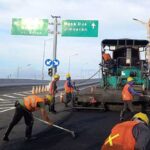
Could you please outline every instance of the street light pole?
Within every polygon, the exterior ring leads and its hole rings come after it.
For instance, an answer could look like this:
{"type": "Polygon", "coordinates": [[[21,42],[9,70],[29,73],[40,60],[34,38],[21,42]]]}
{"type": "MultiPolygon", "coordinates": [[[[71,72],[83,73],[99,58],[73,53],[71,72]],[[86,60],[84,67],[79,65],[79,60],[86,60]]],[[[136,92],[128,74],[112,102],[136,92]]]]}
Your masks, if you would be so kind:
{"type": "Polygon", "coordinates": [[[43,57],[42,70],[42,80],[44,80],[44,66],[45,54],[46,41],[47,40],[44,40],[44,44],[43,57]]]}
{"type": "MultiPolygon", "coordinates": [[[[59,16],[55,16],[51,15],[51,16],[54,20],[54,25],[53,38],[53,59],[54,61],[57,57],[57,37],[58,31],[57,26],[59,25],[57,19],[61,17],[59,16]]],[[[53,75],[56,74],[57,70],[56,66],[54,69],[53,67],[53,75]]]]}
{"type": "Polygon", "coordinates": [[[42,80],[44,80],[44,69],[45,57],[46,44],[47,41],[52,39],[54,38],[52,38],[44,40],[44,45],[43,56],[42,69],[42,80]]]}
{"type": "Polygon", "coordinates": [[[133,18],[133,20],[139,22],[145,26],[147,31],[147,38],[149,42],[147,48],[147,55],[146,59],[148,60],[148,64],[149,72],[150,74],[150,20],[149,18],[148,22],[145,22],[135,18],[133,18]]]}
{"type": "MultiPolygon", "coordinates": [[[[18,66],[17,69],[17,79],[19,79],[20,73],[20,69],[23,67],[18,66]]],[[[31,65],[31,64],[27,64],[26,67],[32,66],[31,65]]]]}
{"type": "Polygon", "coordinates": [[[77,56],[79,54],[77,53],[74,54],[69,56],[69,60],[68,67],[68,73],[70,73],[70,68],[71,62],[70,58],[73,56],[77,56]]]}

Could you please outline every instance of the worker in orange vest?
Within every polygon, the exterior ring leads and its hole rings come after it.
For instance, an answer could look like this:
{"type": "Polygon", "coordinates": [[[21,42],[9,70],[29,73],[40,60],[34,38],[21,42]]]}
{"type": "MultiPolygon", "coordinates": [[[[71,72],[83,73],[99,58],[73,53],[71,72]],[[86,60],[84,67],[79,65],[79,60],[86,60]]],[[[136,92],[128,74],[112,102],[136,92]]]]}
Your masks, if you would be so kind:
{"type": "Polygon", "coordinates": [[[104,63],[108,63],[111,59],[111,57],[109,53],[105,53],[103,50],[102,55],[102,57],[104,61],[104,63]]]}
{"type": "Polygon", "coordinates": [[[49,93],[51,96],[52,94],[53,99],[50,105],[49,111],[53,112],[51,113],[56,113],[55,106],[55,95],[57,92],[57,82],[59,81],[60,77],[58,74],[56,74],[53,76],[53,80],[50,82],[49,93]]]}
{"type": "Polygon", "coordinates": [[[111,133],[105,141],[102,147],[101,146],[101,150],[148,150],[150,149],[149,145],[150,139],[150,130],[148,126],[149,124],[149,119],[147,115],[143,113],[139,112],[140,113],[135,114],[132,119],[131,121],[127,121],[120,123],[119,123],[112,128],[111,133]]]}
{"type": "Polygon", "coordinates": [[[25,139],[27,140],[31,140],[32,138],[31,136],[32,132],[33,120],[34,122],[32,112],[39,110],[40,110],[41,114],[43,119],[49,123],[49,125],[52,125],[53,123],[49,118],[45,108],[46,105],[49,105],[52,99],[52,97],[51,95],[47,95],[42,98],[38,96],[34,95],[30,95],[30,96],[25,97],[22,99],[17,100],[15,103],[15,107],[16,107],[14,116],[3,138],[4,141],[9,141],[9,139],[8,137],[11,131],[16,124],[20,121],[23,116],[25,121],[26,126],[25,139]]]}
{"type": "Polygon", "coordinates": [[[144,95],[141,93],[136,92],[133,88],[134,80],[132,77],[128,77],[127,80],[127,84],[123,87],[122,94],[122,98],[124,105],[122,110],[120,114],[120,120],[122,121],[124,118],[124,114],[127,110],[128,108],[133,115],[134,110],[133,109],[132,103],[134,94],[135,95],[142,96],[144,95]]]}
{"type": "Polygon", "coordinates": [[[115,62],[111,57],[109,53],[104,53],[106,52],[102,51],[102,55],[103,63],[100,63],[99,65],[104,67],[105,68],[105,72],[106,72],[113,75],[115,74],[116,67],[115,62]]]}
{"type": "Polygon", "coordinates": [[[71,77],[70,73],[67,73],[66,76],[66,81],[64,85],[65,92],[66,96],[65,106],[68,107],[68,103],[71,101],[72,101],[74,89],[72,84],[71,81],[71,77]]]}

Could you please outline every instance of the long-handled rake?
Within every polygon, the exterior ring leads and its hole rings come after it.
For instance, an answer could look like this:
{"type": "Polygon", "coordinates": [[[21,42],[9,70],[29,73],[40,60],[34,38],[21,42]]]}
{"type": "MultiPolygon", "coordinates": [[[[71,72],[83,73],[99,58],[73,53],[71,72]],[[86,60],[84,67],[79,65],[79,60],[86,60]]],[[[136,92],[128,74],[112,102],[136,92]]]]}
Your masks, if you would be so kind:
{"type": "MultiPolygon", "coordinates": [[[[73,138],[76,138],[75,132],[71,130],[64,128],[55,124],[52,125],[52,126],[59,129],[63,130],[71,134],[73,138]]],[[[50,125],[48,122],[38,118],[34,116],[35,119],[39,121],[48,125],[50,125]]]]}

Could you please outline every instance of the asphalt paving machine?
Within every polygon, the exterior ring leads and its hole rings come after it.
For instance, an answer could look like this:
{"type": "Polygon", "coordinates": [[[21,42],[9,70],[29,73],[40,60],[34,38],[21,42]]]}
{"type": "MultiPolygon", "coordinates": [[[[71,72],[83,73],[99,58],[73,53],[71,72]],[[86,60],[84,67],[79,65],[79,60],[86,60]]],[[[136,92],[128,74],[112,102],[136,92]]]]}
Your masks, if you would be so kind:
{"type": "MultiPolygon", "coordinates": [[[[135,90],[142,92],[145,94],[148,94],[149,84],[149,75],[148,62],[146,58],[147,54],[146,52],[147,48],[148,41],[146,40],[128,39],[106,39],[101,42],[101,53],[103,52],[111,54],[111,61],[108,63],[106,65],[103,59],[101,59],[102,61],[100,64],[100,68],[102,76],[100,80],[100,86],[96,87],[93,87],[93,89],[86,92],[86,93],[82,94],[78,94],[78,100],[75,105],[75,107],[92,107],[90,106],[97,108],[102,107],[106,104],[117,104],[122,103],[121,96],[121,92],[123,87],[126,83],[129,76],[133,77],[135,82],[134,86],[135,90]]],[[[140,98],[135,96],[134,101],[146,101],[146,97],[140,98]]]]}

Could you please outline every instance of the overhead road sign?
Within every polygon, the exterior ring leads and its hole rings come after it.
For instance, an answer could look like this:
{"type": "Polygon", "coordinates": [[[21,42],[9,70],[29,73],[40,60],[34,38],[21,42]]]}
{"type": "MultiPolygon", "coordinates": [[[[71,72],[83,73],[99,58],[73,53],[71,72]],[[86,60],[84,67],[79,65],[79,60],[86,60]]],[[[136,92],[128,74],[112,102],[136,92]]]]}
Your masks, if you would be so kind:
{"type": "Polygon", "coordinates": [[[98,37],[98,20],[63,20],[62,23],[62,36],[66,36],[79,37],[98,37]]]}
{"type": "Polygon", "coordinates": [[[53,61],[50,59],[46,59],[45,61],[45,65],[48,66],[49,66],[53,65],[53,61]]]}
{"type": "Polygon", "coordinates": [[[11,34],[14,35],[26,35],[41,36],[48,36],[48,19],[34,19],[30,18],[26,19],[18,18],[13,18],[12,21],[12,25],[11,34]]]}

